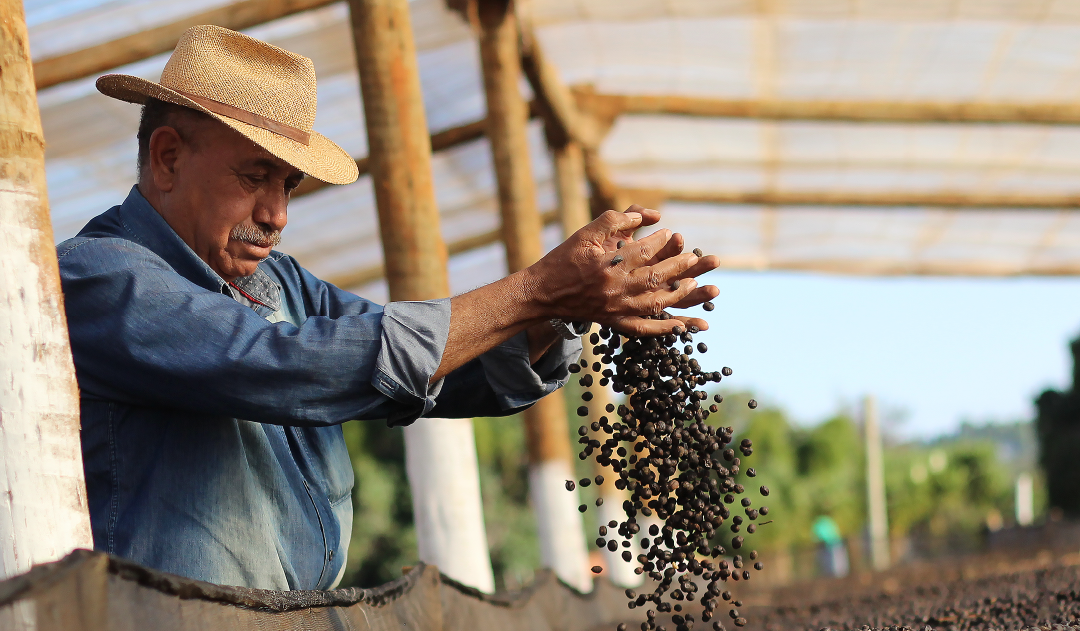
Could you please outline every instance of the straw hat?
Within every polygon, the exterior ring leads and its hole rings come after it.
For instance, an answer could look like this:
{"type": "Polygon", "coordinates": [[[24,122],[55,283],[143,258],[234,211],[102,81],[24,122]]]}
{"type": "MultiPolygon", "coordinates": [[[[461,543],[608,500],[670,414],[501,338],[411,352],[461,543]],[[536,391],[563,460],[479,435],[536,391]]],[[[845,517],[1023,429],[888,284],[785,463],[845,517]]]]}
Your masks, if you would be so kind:
{"type": "Polygon", "coordinates": [[[149,97],[191,108],[209,114],[242,134],[277,157],[315,178],[333,184],[349,184],[358,178],[355,161],[340,147],[312,129],[316,113],[316,79],[313,64],[309,59],[225,28],[202,24],[188,29],[181,38],[164,69],[159,84],[129,75],[111,74],[100,77],[96,83],[98,90],[108,96],[134,103],[145,103],[149,97]]]}

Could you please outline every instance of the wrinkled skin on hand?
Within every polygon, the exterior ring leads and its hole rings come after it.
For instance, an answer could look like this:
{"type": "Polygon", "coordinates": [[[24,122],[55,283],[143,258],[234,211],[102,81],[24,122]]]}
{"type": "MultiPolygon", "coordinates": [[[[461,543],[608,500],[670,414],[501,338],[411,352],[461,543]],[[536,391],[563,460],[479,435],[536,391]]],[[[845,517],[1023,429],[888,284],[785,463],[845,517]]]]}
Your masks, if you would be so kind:
{"type": "Polygon", "coordinates": [[[644,336],[665,334],[676,326],[694,326],[704,331],[709,325],[702,319],[674,314],[670,320],[647,319],[669,308],[685,309],[715,298],[720,291],[713,285],[699,286],[696,277],[719,266],[718,256],[699,256],[683,252],[684,240],[681,234],[662,229],[639,240],[633,239],[633,234],[642,227],[658,223],[660,212],[635,205],[621,213],[609,210],[573,235],[534,265],[534,271],[538,277],[535,295],[558,317],[569,320],[586,320],[600,323],[627,335],[644,336]],[[671,283],[680,280],[680,288],[672,290],[671,283]],[[620,240],[626,243],[620,250],[617,245],[620,240]]]}

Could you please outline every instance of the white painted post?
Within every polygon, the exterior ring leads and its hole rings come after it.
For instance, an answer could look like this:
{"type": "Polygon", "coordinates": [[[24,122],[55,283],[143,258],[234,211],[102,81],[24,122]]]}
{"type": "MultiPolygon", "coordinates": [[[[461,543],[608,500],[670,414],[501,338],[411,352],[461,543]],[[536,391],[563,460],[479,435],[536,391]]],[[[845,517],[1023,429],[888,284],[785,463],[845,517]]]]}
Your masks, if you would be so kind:
{"type": "Polygon", "coordinates": [[[1034,520],[1034,499],[1033,478],[1030,473],[1025,472],[1020,474],[1016,480],[1015,489],[1015,513],[1016,521],[1019,526],[1028,526],[1032,524],[1034,520]]]}
{"type": "MultiPolygon", "coordinates": [[[[609,386],[598,385],[602,375],[592,371],[591,365],[601,359],[593,350],[594,345],[589,342],[591,334],[599,332],[600,326],[595,324],[588,334],[584,335],[582,358],[587,360],[591,367],[586,370],[593,375],[593,384],[587,388],[593,395],[588,405],[590,410],[589,421],[596,421],[604,415],[613,423],[618,417],[617,412],[606,412],[606,406],[613,403],[614,398],[609,386]]],[[[595,468],[596,473],[604,475],[604,483],[598,489],[598,494],[605,501],[598,512],[600,523],[607,523],[612,520],[622,522],[627,518],[621,504],[630,496],[624,491],[617,490],[614,485],[615,477],[612,472],[597,464],[595,468]]],[[[622,559],[623,547],[615,551],[605,550],[606,565],[609,579],[613,584],[624,587],[636,587],[643,583],[643,577],[634,573],[633,569],[640,565],[635,561],[627,562],[622,559]]],[[[646,532],[649,522],[644,517],[639,517],[639,524],[646,532]]],[[[610,437],[602,431],[594,435],[601,442],[610,437]]],[[[641,552],[640,547],[635,545],[630,550],[635,557],[641,552]]],[[[636,545],[642,535],[633,540],[636,545]]]]}
{"type": "Polygon", "coordinates": [[[0,77],[0,307],[0,579],[23,573],[35,564],[57,560],[75,548],[93,548],[81,454],[78,392],[68,338],[47,199],[44,168],[44,146],[23,10],[20,0],[1,0],[0,5],[0,57],[4,65],[0,77]]]}
{"type": "Polygon", "coordinates": [[[423,418],[405,428],[406,469],[411,491],[420,561],[438,566],[441,572],[453,579],[488,593],[496,591],[483,517],[475,439],[471,419],[433,419],[423,418]]]}
{"type": "MultiPolygon", "coordinates": [[[[447,255],[440,228],[431,168],[431,148],[415,51],[408,0],[349,0],[355,50],[363,100],[372,174],[391,301],[442,299],[450,294],[446,262],[447,255]]],[[[494,592],[494,582],[483,519],[472,421],[467,419],[421,419],[405,429],[406,468],[411,488],[420,560],[437,566],[447,576],[486,592],[494,592]]]]}
{"type": "Polygon", "coordinates": [[[884,474],[882,439],[878,422],[875,398],[871,395],[867,395],[864,400],[864,426],[866,453],[869,530],[871,546],[871,557],[873,569],[881,571],[887,568],[890,563],[889,543],[884,474]]]}
{"type": "Polygon", "coordinates": [[[593,584],[588,569],[588,558],[582,517],[577,507],[579,499],[578,492],[568,492],[565,488],[565,481],[575,479],[571,462],[566,459],[552,459],[529,464],[530,497],[536,514],[542,566],[551,568],[560,579],[582,592],[590,592],[593,584]]]}

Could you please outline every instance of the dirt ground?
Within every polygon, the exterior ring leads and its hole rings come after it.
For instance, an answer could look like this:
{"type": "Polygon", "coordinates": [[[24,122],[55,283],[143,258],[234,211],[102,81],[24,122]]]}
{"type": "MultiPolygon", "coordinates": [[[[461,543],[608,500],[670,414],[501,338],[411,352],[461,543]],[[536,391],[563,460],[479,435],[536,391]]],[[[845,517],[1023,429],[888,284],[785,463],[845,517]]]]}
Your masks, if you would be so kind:
{"type": "Polygon", "coordinates": [[[836,580],[823,580],[780,588],[748,598],[745,614],[749,622],[746,631],[815,631],[825,628],[840,630],[905,627],[921,631],[926,627],[959,631],[976,630],[1016,630],[1034,627],[1060,630],[1071,627],[1080,628],[1080,554],[1044,551],[1012,556],[1002,553],[901,567],[891,571],[836,580]]]}

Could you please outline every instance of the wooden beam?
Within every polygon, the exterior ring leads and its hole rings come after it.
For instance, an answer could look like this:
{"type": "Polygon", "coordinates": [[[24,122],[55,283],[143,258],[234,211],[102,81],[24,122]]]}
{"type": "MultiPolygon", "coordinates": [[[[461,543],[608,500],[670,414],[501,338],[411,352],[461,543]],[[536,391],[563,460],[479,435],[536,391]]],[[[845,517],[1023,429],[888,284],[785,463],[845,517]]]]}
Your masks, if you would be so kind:
{"type": "Polygon", "coordinates": [[[1002,102],[966,103],[919,101],[908,102],[888,101],[779,100],[768,101],[656,95],[620,95],[595,93],[588,85],[572,89],[579,108],[600,118],[613,119],[623,114],[664,114],[707,117],[744,118],[772,120],[805,120],[859,122],[926,123],[998,123],[1080,125],[1080,105],[1069,103],[1051,103],[1031,104],[1002,102]]]}
{"type": "MultiPolygon", "coordinates": [[[[349,0],[353,38],[362,94],[369,150],[369,165],[376,201],[390,301],[425,301],[450,297],[446,247],[441,234],[431,166],[432,144],[425,113],[408,0],[349,0]]],[[[420,561],[436,565],[449,577],[487,593],[496,590],[483,517],[472,420],[423,418],[404,429],[406,469],[410,485],[420,561]]]]}
{"type": "Polygon", "coordinates": [[[541,107],[541,113],[548,127],[548,141],[554,146],[560,146],[569,142],[575,142],[590,150],[598,149],[603,136],[610,127],[612,119],[606,119],[604,125],[591,115],[582,113],[577,106],[574,94],[562,80],[556,67],[547,61],[532,30],[523,26],[521,34],[521,67],[541,107]]]}
{"type": "Polygon", "coordinates": [[[528,107],[519,87],[521,71],[517,24],[510,0],[478,0],[479,47],[487,111],[487,134],[491,148],[509,270],[513,273],[535,263],[543,253],[540,235],[541,222],[536,204],[536,189],[532,171],[527,132],[528,107]]]}
{"type": "Polygon", "coordinates": [[[170,51],[174,48],[183,32],[194,25],[211,24],[238,31],[291,15],[333,4],[336,0],[244,0],[233,4],[226,5],[84,49],[41,60],[33,65],[38,90],[112,69],[170,51]]]}
{"type": "MultiPolygon", "coordinates": [[[[58,560],[76,548],[93,547],[80,441],[79,397],[69,340],[47,196],[44,141],[33,76],[27,29],[22,0],[0,0],[0,57],[3,61],[0,94],[0,323],[0,462],[4,462],[0,480],[0,580],[28,572],[34,565],[58,560]]],[[[35,627],[31,619],[25,628],[35,627]]]]}
{"type": "MultiPolygon", "coordinates": [[[[327,281],[339,287],[346,289],[357,288],[385,278],[385,265],[378,264],[327,277],[327,281]]],[[[448,255],[453,256],[481,248],[501,241],[502,234],[500,229],[494,230],[463,238],[447,244],[448,255]]],[[[540,215],[545,226],[558,222],[559,216],[557,211],[549,211],[540,215]]]]}
{"type": "MultiPolygon", "coordinates": [[[[497,183],[499,204],[508,269],[512,274],[534,264],[544,254],[541,238],[542,221],[537,205],[528,138],[528,107],[520,89],[522,71],[519,29],[513,0],[472,0],[468,13],[475,15],[487,111],[488,135],[497,183]]],[[[587,569],[588,554],[575,497],[562,488],[566,479],[572,479],[574,470],[564,392],[556,390],[523,412],[529,467],[530,495],[536,514],[542,563],[552,569],[560,579],[582,591],[590,591],[593,579],[587,569]]]]}
{"type": "Polygon", "coordinates": [[[813,206],[841,207],[846,206],[893,207],[936,207],[966,209],[1080,209],[1080,194],[981,193],[958,191],[924,192],[912,191],[886,192],[842,191],[702,191],[621,188],[620,194],[634,203],[643,203],[636,200],[646,200],[656,204],[665,201],[673,201],[722,205],[813,206]]]}

